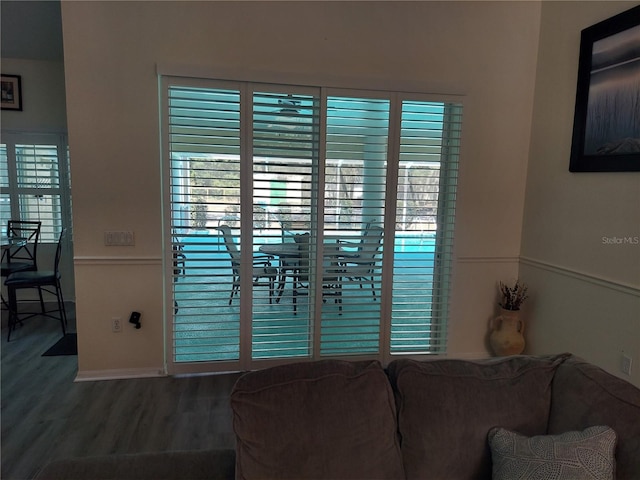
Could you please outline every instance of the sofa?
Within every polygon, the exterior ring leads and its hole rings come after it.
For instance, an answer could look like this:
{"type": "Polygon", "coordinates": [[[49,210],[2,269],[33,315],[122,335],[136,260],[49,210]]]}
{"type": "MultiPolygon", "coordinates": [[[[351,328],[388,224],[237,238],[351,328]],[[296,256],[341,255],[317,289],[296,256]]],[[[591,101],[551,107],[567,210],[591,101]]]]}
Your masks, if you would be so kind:
{"type": "Polygon", "coordinates": [[[640,389],[570,354],[551,356],[516,356],[474,361],[449,359],[418,361],[407,358],[392,361],[385,370],[378,361],[322,360],[279,366],[244,374],[236,383],[231,394],[236,450],[142,454],[56,460],[43,468],[37,479],[215,479],[301,478],[328,479],[417,479],[585,478],[640,479],[640,389]]]}

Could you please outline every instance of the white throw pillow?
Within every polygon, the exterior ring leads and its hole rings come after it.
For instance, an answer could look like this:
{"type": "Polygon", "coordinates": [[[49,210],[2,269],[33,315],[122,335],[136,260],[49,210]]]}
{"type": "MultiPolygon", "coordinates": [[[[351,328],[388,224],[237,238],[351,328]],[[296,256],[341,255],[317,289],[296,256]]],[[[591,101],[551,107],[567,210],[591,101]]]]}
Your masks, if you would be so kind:
{"type": "Polygon", "coordinates": [[[615,450],[617,438],[616,433],[608,426],[594,426],[581,431],[574,431],[556,435],[544,435],[527,437],[506,429],[497,427],[490,430],[488,436],[493,462],[493,480],[510,480],[516,478],[520,480],[582,480],[586,479],[601,480],[613,480],[615,476],[615,450]]]}

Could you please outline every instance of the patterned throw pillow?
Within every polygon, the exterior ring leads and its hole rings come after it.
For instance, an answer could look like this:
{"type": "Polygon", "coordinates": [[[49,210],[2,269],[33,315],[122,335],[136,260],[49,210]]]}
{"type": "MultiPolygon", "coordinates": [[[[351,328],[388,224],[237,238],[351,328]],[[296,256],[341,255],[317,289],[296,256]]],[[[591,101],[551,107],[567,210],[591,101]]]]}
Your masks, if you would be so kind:
{"type": "Polygon", "coordinates": [[[615,476],[615,459],[614,454],[617,438],[616,433],[608,426],[594,426],[581,431],[576,431],[555,435],[544,435],[529,437],[498,427],[491,429],[488,435],[493,464],[493,480],[504,480],[516,478],[522,480],[546,480],[559,479],[566,480],[601,479],[613,480],[615,476]]]}

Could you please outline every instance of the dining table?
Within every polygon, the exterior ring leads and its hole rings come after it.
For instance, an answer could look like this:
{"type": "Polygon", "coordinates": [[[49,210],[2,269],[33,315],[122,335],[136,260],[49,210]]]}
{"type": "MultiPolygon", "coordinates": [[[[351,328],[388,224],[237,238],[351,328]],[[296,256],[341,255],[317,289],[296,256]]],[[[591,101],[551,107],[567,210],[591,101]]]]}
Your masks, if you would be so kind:
{"type": "Polygon", "coordinates": [[[278,285],[277,289],[276,302],[279,302],[284,290],[286,282],[287,274],[289,270],[293,272],[299,264],[300,257],[299,244],[294,242],[283,242],[277,243],[264,244],[259,247],[259,251],[264,254],[277,258],[279,263],[278,272],[278,285]]]}
{"type": "Polygon", "coordinates": [[[10,256],[7,252],[12,248],[17,248],[25,245],[27,241],[27,238],[12,236],[3,235],[0,237],[0,241],[2,252],[2,258],[4,261],[6,253],[8,264],[10,261],[10,256]]]}
{"type": "MultiPolygon", "coordinates": [[[[259,252],[277,258],[279,262],[279,276],[276,301],[279,302],[284,290],[288,271],[294,272],[299,265],[301,254],[299,246],[300,244],[293,241],[289,242],[283,242],[262,244],[259,248],[259,252]]],[[[325,257],[330,257],[333,261],[337,258],[348,258],[354,256],[354,252],[343,249],[335,239],[331,239],[333,240],[324,242],[324,246],[325,257]]]]}

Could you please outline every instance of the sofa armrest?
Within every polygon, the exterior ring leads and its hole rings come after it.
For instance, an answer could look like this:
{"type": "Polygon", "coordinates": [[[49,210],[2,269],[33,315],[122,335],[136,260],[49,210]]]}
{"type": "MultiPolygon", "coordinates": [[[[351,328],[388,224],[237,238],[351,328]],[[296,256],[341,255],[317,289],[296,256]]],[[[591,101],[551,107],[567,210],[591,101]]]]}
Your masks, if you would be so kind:
{"type": "Polygon", "coordinates": [[[208,450],[201,451],[167,452],[131,454],[120,454],[90,457],[55,460],[44,467],[36,476],[35,480],[145,480],[182,480],[186,479],[195,480],[232,480],[235,476],[235,450],[208,450]]]}
{"type": "Polygon", "coordinates": [[[552,385],[552,400],[548,428],[548,434],[556,434],[574,430],[582,430],[590,426],[603,425],[611,427],[616,433],[618,438],[616,452],[616,479],[640,479],[640,403],[640,390],[628,382],[606,372],[600,368],[574,356],[561,365],[556,372],[552,385]]]}

